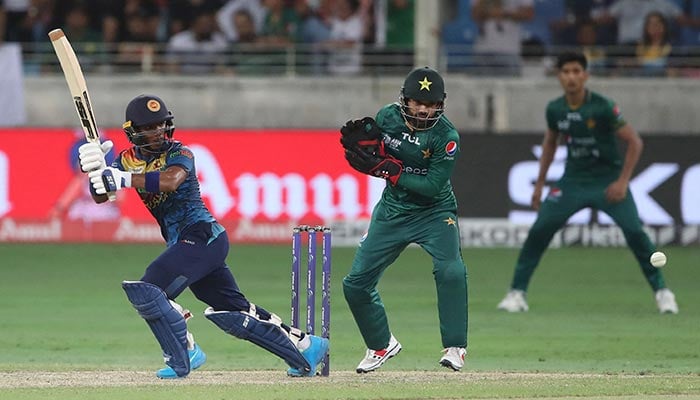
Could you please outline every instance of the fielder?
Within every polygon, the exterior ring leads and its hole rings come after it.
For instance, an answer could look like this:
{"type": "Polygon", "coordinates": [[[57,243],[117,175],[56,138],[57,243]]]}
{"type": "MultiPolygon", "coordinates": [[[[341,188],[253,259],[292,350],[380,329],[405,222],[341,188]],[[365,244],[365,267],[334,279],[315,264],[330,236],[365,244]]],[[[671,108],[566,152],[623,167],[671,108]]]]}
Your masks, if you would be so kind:
{"type": "Polygon", "coordinates": [[[343,280],[344,295],[368,349],[356,369],[358,373],[370,372],[378,368],[386,361],[400,352],[402,347],[390,330],[385,309],[376,287],[384,271],[410,243],[416,243],[431,255],[433,263],[432,271],[436,286],[441,338],[444,353],[439,362],[443,366],[458,371],[463,367],[467,344],[467,271],[462,259],[456,202],[450,179],[459,151],[459,133],[443,113],[446,95],[443,78],[433,69],[424,66],[409,73],[401,90],[399,102],[387,105],[378,111],[376,120],[368,117],[346,123],[341,129],[345,157],[351,166],[360,172],[386,179],[386,186],[380,200],[373,210],[368,232],[358,247],[351,270],[343,280]]]}
{"type": "Polygon", "coordinates": [[[557,60],[558,76],[564,95],[550,102],[546,108],[547,130],[544,137],[539,172],[532,198],[532,206],[539,212],[519,255],[510,289],[497,308],[511,312],[529,311],[525,294],[536,267],[554,235],[574,213],[588,206],[607,213],[622,230],[628,245],[636,258],[647,281],[654,291],[658,309],[662,313],[678,313],[674,294],[666,287],[661,270],[652,266],[649,256],[657,250],[644,231],[629,187],[629,182],[642,150],[643,143],[636,131],[625,121],[618,107],[613,101],[587,89],[585,85],[588,78],[587,61],[582,53],[563,53],[557,60]],[[548,170],[554,156],[559,138],[567,145],[567,157],[564,175],[552,188],[545,200],[541,204],[542,192],[548,170]],[[625,142],[628,148],[623,159],[618,150],[618,140],[625,142]]]}
{"type": "Polygon", "coordinates": [[[283,323],[279,317],[248,301],[239,288],[225,261],[229,250],[229,241],[226,231],[211,215],[201,198],[192,150],[173,139],[174,128],[173,116],[159,97],[151,95],[141,95],[131,100],[126,109],[126,120],[123,127],[132,147],[120,153],[110,167],[106,167],[104,155],[112,147],[111,142],[83,144],[79,149],[81,168],[89,173],[93,198],[99,204],[108,200],[107,194],[130,187],[136,189],[145,205],[159,224],[168,248],[148,266],[140,281],[123,281],[122,286],[130,302],[147,323],[161,347],[167,366],[156,373],[159,378],[183,378],[206,362],[206,356],[187,329],[186,321],[191,317],[191,313],[173,301],[188,287],[200,301],[209,305],[203,314],[224,331],[238,338],[247,340],[282,358],[290,367],[287,373],[291,376],[314,376],[319,363],[328,351],[329,343],[327,339],[307,334],[283,323]]]}

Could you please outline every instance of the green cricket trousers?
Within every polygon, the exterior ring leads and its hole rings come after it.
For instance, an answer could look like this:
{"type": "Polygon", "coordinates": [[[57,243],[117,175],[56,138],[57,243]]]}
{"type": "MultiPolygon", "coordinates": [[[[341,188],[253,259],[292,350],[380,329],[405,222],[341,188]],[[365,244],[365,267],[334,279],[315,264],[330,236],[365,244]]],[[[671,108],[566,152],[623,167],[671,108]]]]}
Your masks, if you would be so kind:
{"type": "Polygon", "coordinates": [[[386,312],[376,287],[386,268],[393,263],[404,249],[411,243],[415,243],[422,247],[432,258],[433,266],[432,270],[437,292],[438,313],[442,343],[443,347],[466,347],[468,314],[467,303],[467,271],[462,259],[458,224],[455,209],[432,208],[410,213],[394,213],[380,201],[375,207],[366,236],[361,240],[350,271],[343,281],[344,295],[365,342],[368,348],[375,350],[386,348],[391,335],[386,312]]]}
{"type": "Polygon", "coordinates": [[[588,184],[560,181],[542,203],[536,220],[529,232],[518,259],[511,287],[515,289],[526,291],[535,269],[555,233],[565,225],[567,221],[573,214],[582,209],[588,207],[602,211],[609,215],[621,229],[628,245],[637,260],[646,279],[654,291],[666,286],[661,271],[651,265],[649,259],[651,254],[655,251],[655,247],[643,229],[632,194],[629,190],[624,200],[617,203],[611,203],[606,200],[605,191],[608,183],[603,181],[593,184],[588,184]]]}

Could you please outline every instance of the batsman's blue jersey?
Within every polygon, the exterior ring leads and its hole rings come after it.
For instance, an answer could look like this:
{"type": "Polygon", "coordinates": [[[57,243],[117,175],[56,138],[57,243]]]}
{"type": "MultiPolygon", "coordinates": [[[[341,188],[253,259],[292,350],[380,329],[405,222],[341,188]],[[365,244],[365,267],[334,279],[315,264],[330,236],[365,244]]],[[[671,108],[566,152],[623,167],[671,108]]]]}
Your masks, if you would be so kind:
{"type": "Polygon", "coordinates": [[[143,173],[166,170],[168,167],[176,165],[184,169],[188,175],[184,182],[173,192],[150,193],[143,189],[137,189],[141,200],[160,225],[162,235],[169,246],[177,242],[181,232],[186,228],[200,222],[212,222],[212,236],[210,241],[217,237],[224,229],[209,212],[201,197],[195,166],[193,153],[190,149],[178,142],[174,142],[173,146],[167,151],[156,156],[144,156],[134,148],[123,151],[111,165],[121,170],[136,173],[143,173]]]}

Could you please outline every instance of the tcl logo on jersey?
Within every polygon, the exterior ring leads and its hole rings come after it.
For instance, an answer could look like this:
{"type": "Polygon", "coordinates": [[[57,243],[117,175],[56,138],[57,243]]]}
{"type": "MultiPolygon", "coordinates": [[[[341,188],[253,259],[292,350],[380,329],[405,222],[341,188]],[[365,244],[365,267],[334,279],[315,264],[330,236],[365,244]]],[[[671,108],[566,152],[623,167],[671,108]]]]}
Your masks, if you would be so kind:
{"type": "Polygon", "coordinates": [[[420,144],[419,137],[417,136],[415,136],[409,133],[405,133],[405,131],[402,135],[403,140],[407,141],[410,143],[420,146],[421,142],[420,144]]]}

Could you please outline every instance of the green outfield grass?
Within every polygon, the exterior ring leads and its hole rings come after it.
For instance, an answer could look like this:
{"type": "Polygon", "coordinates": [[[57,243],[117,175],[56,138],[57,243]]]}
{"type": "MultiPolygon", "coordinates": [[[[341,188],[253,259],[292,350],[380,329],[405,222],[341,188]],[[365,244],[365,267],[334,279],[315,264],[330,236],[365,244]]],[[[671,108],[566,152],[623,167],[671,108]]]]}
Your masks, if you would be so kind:
{"type": "MultiPolygon", "coordinates": [[[[546,253],[530,287],[530,313],[516,314],[497,312],[496,305],[508,288],[517,249],[464,249],[463,254],[469,269],[470,308],[469,351],[465,374],[450,373],[436,364],[441,353],[430,259],[418,248],[409,248],[387,272],[379,285],[393,331],[405,349],[377,373],[359,377],[351,372],[364,354],[364,346],[342,296],[341,279],[348,269],[355,249],[335,248],[333,252],[332,326],[332,371],[338,377],[291,380],[285,377],[286,364],[251,344],[224,334],[201,315],[205,306],[187,292],[177,300],[196,314],[189,326],[210,360],[188,380],[172,384],[148,378],[136,385],[103,386],[100,381],[61,388],[37,387],[32,383],[0,384],[0,398],[25,399],[63,399],[86,398],[114,399],[235,398],[490,398],[577,397],[604,398],[627,395],[636,398],[700,398],[700,248],[666,248],[669,263],[664,269],[668,285],[676,294],[681,312],[677,315],[659,315],[651,292],[627,248],[553,249],[546,253]],[[216,381],[216,372],[242,372],[268,370],[280,385],[251,381],[199,382],[194,376],[200,371],[216,381]]],[[[93,373],[100,370],[150,374],[163,365],[159,349],[146,325],[131,307],[118,283],[139,278],[149,261],[160,253],[162,246],[138,245],[1,245],[0,250],[0,351],[0,369],[3,379],[44,371],[93,373]]],[[[289,320],[290,246],[233,246],[228,261],[242,289],[252,301],[289,320]]]]}

